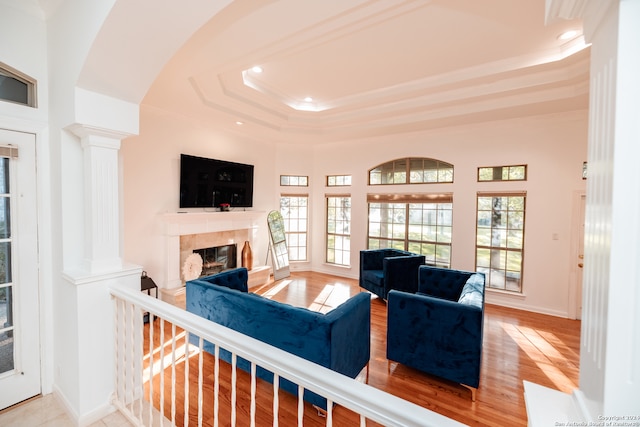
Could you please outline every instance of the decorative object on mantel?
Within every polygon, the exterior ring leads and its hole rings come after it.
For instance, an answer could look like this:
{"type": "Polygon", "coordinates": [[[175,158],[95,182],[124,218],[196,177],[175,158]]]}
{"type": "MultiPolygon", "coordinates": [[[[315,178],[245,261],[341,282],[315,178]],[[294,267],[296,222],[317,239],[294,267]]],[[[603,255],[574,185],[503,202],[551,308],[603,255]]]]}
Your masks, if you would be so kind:
{"type": "Polygon", "coordinates": [[[203,266],[203,261],[201,256],[196,253],[191,253],[186,259],[183,266],[182,271],[185,282],[191,280],[197,279],[201,275],[203,266]]]}
{"type": "Polygon", "coordinates": [[[230,204],[226,203],[221,203],[220,205],[220,209],[222,212],[226,212],[230,211],[230,204]]]}
{"type": "Polygon", "coordinates": [[[253,259],[251,246],[249,241],[245,241],[241,254],[241,266],[246,268],[250,271],[252,269],[253,259]]]}

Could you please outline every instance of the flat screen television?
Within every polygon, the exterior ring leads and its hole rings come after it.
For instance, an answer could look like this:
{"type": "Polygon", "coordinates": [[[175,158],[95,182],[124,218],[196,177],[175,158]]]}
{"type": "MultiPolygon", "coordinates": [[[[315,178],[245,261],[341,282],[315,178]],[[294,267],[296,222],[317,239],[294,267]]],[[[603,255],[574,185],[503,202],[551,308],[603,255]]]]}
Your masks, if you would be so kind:
{"type": "Polygon", "coordinates": [[[253,197],[253,187],[254,165],[245,164],[181,154],[180,171],[180,208],[204,208],[219,207],[223,204],[227,204],[231,207],[252,207],[253,197]]]}

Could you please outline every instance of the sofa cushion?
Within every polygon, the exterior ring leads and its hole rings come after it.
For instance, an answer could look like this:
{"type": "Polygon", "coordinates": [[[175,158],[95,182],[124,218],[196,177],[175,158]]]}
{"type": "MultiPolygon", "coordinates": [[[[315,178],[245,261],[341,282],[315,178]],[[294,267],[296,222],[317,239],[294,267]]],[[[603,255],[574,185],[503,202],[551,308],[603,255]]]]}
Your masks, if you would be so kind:
{"type": "Polygon", "coordinates": [[[419,269],[418,288],[419,292],[438,298],[445,299],[451,301],[458,301],[466,281],[473,273],[464,271],[426,266],[421,266],[419,269]]]}
{"type": "Polygon", "coordinates": [[[463,288],[458,302],[464,304],[474,306],[482,310],[484,295],[484,277],[480,274],[476,273],[472,274],[466,282],[463,288]]]}
{"type": "Polygon", "coordinates": [[[203,277],[195,280],[203,281],[209,283],[214,284],[246,293],[248,292],[248,270],[243,267],[226,271],[209,276],[203,277]]]}
{"type": "Polygon", "coordinates": [[[369,283],[374,284],[372,285],[383,287],[384,285],[384,279],[383,270],[363,270],[361,273],[362,280],[369,283]]]}

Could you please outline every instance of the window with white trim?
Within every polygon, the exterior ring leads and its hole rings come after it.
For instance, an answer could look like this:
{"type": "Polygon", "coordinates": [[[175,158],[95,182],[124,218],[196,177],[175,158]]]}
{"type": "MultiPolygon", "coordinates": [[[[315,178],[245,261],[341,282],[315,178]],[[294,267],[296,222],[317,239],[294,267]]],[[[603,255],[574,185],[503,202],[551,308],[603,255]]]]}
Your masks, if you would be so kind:
{"type": "Polygon", "coordinates": [[[351,195],[326,195],[326,205],[327,209],[326,218],[326,263],[333,264],[344,266],[350,266],[350,233],[351,211],[351,195]]]}
{"type": "Polygon", "coordinates": [[[478,182],[489,181],[527,181],[527,165],[516,165],[514,166],[478,167],[478,182]]]}
{"type": "Polygon", "coordinates": [[[485,273],[487,287],[511,292],[522,293],[522,277],[524,254],[524,240],[526,193],[478,193],[477,198],[476,264],[477,271],[485,273]]]}
{"type": "Polygon", "coordinates": [[[352,184],[352,179],[351,175],[328,175],[326,178],[326,186],[330,187],[339,186],[351,186],[352,184]]]}
{"type": "Polygon", "coordinates": [[[367,247],[371,249],[394,248],[424,255],[426,264],[449,268],[451,263],[452,223],[453,194],[369,194],[367,198],[368,202],[368,242],[367,247]]]}
{"type": "Polygon", "coordinates": [[[36,96],[36,80],[12,68],[5,64],[0,62],[0,100],[25,105],[31,107],[37,107],[36,96]]]}
{"type": "Polygon", "coordinates": [[[294,186],[307,187],[309,182],[308,176],[288,175],[280,175],[280,186],[294,186]]]}
{"type": "Polygon", "coordinates": [[[372,168],[369,172],[369,185],[405,184],[452,183],[454,169],[452,164],[435,159],[427,158],[402,158],[385,163],[372,168]]]}
{"type": "Polygon", "coordinates": [[[283,218],[288,252],[290,261],[307,261],[307,257],[308,251],[307,246],[308,238],[308,200],[309,198],[307,194],[282,194],[280,200],[280,212],[283,218]]]}

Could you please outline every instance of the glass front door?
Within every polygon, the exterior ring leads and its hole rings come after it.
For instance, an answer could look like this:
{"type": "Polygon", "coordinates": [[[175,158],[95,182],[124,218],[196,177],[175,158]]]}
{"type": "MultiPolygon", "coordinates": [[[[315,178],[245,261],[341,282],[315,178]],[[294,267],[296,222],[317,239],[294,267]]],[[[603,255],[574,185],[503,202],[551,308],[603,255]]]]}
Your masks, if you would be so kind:
{"type": "Polygon", "coordinates": [[[11,233],[10,188],[9,158],[5,157],[0,157],[0,375],[7,372],[11,371],[15,368],[14,357],[14,329],[13,318],[12,277],[11,254],[12,250],[11,233]]]}
{"type": "Polygon", "coordinates": [[[35,135],[0,129],[0,410],[40,393],[40,347],[37,230],[35,146],[35,135]]]}

